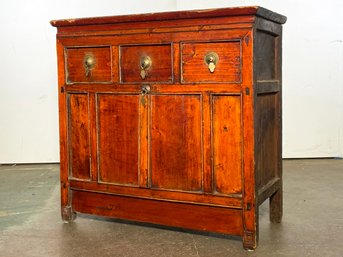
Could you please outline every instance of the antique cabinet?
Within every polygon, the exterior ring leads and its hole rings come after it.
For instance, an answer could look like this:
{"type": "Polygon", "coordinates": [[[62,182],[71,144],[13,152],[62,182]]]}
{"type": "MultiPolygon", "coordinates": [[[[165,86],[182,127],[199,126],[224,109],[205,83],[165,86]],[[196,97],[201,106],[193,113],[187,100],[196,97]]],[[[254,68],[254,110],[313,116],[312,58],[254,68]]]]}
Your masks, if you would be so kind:
{"type": "Polygon", "coordinates": [[[258,206],[269,197],[270,203],[270,218],[272,222],[280,222],[282,214],[281,114],[281,59],[282,25],[287,18],[260,7],[243,7],[218,9],[61,20],[51,22],[57,29],[57,44],[59,99],[61,194],[62,218],[66,221],[72,220],[77,212],[198,230],[215,232],[241,236],[245,249],[255,249],[258,239],[258,206]]]}

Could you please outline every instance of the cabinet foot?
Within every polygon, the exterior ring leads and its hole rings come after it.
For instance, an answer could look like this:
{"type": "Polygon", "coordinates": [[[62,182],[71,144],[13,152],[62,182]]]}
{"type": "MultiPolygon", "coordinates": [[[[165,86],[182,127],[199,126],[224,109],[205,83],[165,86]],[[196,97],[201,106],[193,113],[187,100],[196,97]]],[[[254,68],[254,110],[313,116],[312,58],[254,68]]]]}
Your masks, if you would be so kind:
{"type": "Polygon", "coordinates": [[[282,219],[283,212],[282,193],[282,188],[281,188],[273,194],[270,198],[269,200],[270,202],[270,221],[274,223],[280,223],[282,219]]]}
{"type": "Polygon", "coordinates": [[[243,246],[245,250],[252,251],[257,247],[257,234],[251,231],[244,231],[243,238],[243,246]]]}
{"type": "Polygon", "coordinates": [[[71,206],[64,206],[63,208],[62,206],[61,214],[63,222],[68,223],[73,221],[74,219],[75,221],[76,216],[76,212],[73,212],[71,206]]]}

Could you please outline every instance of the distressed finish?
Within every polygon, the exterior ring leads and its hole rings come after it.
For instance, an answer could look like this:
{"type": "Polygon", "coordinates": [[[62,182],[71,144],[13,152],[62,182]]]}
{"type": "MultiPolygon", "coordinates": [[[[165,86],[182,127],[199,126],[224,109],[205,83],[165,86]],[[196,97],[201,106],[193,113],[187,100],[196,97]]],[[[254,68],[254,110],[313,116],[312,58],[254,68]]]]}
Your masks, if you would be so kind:
{"type": "Polygon", "coordinates": [[[258,241],[258,206],[270,198],[270,218],[272,222],[280,222],[282,215],[281,119],[281,94],[282,90],[281,63],[282,25],[286,21],[285,17],[260,7],[244,7],[205,10],[63,20],[50,22],[58,29],[57,43],[60,123],[61,189],[62,218],[66,221],[72,220],[78,212],[205,231],[222,233],[241,236],[245,249],[255,249],[258,241]],[[219,58],[215,63],[209,64],[205,57],[212,53],[219,58]],[[147,68],[142,68],[141,63],[145,56],[149,56],[151,62],[147,68]]]}

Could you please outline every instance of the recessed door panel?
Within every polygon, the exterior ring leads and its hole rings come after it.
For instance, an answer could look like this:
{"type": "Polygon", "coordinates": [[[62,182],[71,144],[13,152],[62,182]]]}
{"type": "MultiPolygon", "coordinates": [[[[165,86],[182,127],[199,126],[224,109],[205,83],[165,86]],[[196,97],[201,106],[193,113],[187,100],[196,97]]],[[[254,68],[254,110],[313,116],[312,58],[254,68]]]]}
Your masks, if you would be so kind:
{"type": "Polygon", "coordinates": [[[151,111],[150,124],[151,128],[150,141],[151,165],[150,169],[151,175],[151,186],[155,188],[175,190],[194,191],[198,191],[202,190],[202,154],[201,97],[200,95],[182,95],[175,94],[173,95],[151,95],[151,111]]]}
{"type": "Polygon", "coordinates": [[[225,194],[240,194],[242,191],[242,145],[241,96],[239,95],[217,95],[212,97],[212,139],[213,159],[214,189],[216,193],[225,194]]]}
{"type": "Polygon", "coordinates": [[[128,95],[120,94],[98,94],[97,99],[98,152],[99,174],[99,182],[109,183],[131,185],[137,185],[139,173],[139,125],[139,94],[128,95]]]}
{"type": "Polygon", "coordinates": [[[68,142],[69,164],[69,175],[76,179],[90,179],[90,157],[89,122],[89,116],[88,93],[80,93],[76,94],[68,94],[68,106],[69,110],[68,115],[68,142]]]}

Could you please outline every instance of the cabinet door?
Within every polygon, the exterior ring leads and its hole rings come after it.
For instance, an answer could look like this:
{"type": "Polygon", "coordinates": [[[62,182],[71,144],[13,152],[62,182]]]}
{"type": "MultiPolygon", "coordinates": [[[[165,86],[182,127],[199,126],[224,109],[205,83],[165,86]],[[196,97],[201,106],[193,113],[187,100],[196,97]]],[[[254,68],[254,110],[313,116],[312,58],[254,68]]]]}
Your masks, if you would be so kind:
{"type": "Polygon", "coordinates": [[[89,95],[86,93],[70,93],[67,98],[68,108],[68,117],[67,121],[68,125],[68,155],[69,177],[80,180],[90,180],[90,161],[91,157],[90,146],[90,134],[89,127],[90,129],[89,116],[89,95]]]}
{"type": "Polygon", "coordinates": [[[151,95],[150,110],[150,160],[151,188],[175,190],[190,191],[198,191],[202,190],[202,152],[201,99],[201,95],[193,94],[164,94],[159,95],[151,95]]]}
{"type": "Polygon", "coordinates": [[[97,112],[98,162],[98,179],[100,183],[106,183],[135,186],[139,186],[139,161],[140,157],[139,150],[140,126],[140,94],[124,94],[104,93],[102,94],[97,94],[96,112],[97,112]]]}
{"type": "Polygon", "coordinates": [[[213,178],[214,192],[220,194],[242,194],[242,113],[242,101],[240,95],[212,95],[212,144],[213,178]]]}

